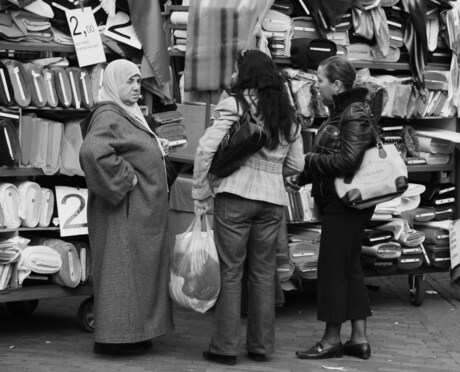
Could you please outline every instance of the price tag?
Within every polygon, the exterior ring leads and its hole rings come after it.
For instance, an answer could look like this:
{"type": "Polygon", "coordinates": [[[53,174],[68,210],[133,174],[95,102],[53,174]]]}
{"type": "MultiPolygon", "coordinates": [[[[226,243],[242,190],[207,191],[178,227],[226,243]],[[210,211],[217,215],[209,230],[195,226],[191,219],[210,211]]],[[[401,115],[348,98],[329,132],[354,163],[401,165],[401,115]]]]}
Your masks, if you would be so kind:
{"type": "Polygon", "coordinates": [[[64,236],[84,235],[88,234],[87,219],[87,209],[88,189],[80,189],[64,186],[55,186],[57,207],[61,236],[66,237],[64,236]]]}
{"type": "Polygon", "coordinates": [[[66,10],[66,15],[72,38],[74,43],[79,65],[81,67],[95,64],[106,61],[106,59],[102,43],[96,23],[92,10],[89,6],[84,8],[66,10]]]}
{"type": "Polygon", "coordinates": [[[138,49],[143,48],[139,40],[136,35],[129,15],[119,10],[114,16],[109,16],[107,19],[106,26],[104,34],[109,37],[138,49]]]}

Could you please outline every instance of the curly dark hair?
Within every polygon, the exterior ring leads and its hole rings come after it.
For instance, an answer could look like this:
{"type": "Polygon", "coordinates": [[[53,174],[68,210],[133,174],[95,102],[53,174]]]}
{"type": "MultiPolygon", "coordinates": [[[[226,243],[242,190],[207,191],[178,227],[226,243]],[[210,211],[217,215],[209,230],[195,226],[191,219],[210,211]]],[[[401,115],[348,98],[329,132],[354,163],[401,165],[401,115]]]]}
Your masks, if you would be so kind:
{"type": "Polygon", "coordinates": [[[269,143],[265,146],[269,149],[275,149],[283,139],[292,143],[295,139],[293,128],[294,124],[297,128],[300,125],[297,119],[294,107],[292,106],[289,94],[285,82],[284,77],[276,71],[275,66],[271,58],[264,53],[258,50],[243,50],[238,53],[236,61],[238,72],[236,79],[230,87],[230,93],[234,93],[239,102],[245,102],[244,95],[244,91],[249,90],[255,90],[257,99],[254,101],[251,95],[251,100],[257,110],[255,114],[263,120],[265,127],[269,134],[269,143]]]}

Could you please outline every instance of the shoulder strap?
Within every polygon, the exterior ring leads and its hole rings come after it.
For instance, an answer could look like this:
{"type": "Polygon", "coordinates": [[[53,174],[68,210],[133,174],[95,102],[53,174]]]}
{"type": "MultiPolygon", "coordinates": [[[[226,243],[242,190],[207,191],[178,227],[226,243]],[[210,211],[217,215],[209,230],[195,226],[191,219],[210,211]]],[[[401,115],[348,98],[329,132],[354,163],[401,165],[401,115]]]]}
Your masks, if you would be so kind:
{"type": "MultiPolygon", "coordinates": [[[[376,141],[376,145],[379,149],[383,149],[383,144],[377,130],[375,126],[376,125],[376,121],[374,120],[370,120],[370,125],[371,131],[376,141]]],[[[345,112],[345,111],[349,110],[349,109],[351,105],[350,105],[345,108],[340,117],[339,124],[341,128],[343,116],[345,112]]]]}

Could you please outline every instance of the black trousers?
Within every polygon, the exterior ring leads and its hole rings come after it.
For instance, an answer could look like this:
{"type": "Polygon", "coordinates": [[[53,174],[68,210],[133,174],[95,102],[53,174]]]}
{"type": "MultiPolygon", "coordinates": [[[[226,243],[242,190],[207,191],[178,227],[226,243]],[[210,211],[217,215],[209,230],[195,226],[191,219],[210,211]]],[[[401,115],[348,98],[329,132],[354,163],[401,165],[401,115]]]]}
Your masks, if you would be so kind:
{"type": "Polygon", "coordinates": [[[318,269],[317,288],[318,292],[317,309],[317,318],[322,321],[333,323],[342,323],[348,320],[364,319],[371,315],[371,310],[360,258],[363,237],[366,225],[372,216],[374,208],[360,210],[348,207],[336,196],[324,198],[315,198],[321,214],[322,224],[322,229],[318,262],[318,269]]]}

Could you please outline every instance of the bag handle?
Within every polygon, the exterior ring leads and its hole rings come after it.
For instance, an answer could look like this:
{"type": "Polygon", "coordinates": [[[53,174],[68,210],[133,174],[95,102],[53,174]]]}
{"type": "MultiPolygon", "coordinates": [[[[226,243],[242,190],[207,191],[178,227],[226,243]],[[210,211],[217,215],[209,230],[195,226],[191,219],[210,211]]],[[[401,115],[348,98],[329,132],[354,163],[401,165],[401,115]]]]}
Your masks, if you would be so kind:
{"type": "MultiPolygon", "coordinates": [[[[387,152],[385,151],[383,143],[377,131],[376,126],[375,128],[376,123],[375,118],[374,120],[370,120],[370,126],[372,134],[373,135],[376,142],[376,147],[378,148],[379,156],[379,157],[383,159],[387,157],[387,152]]],[[[342,112],[339,123],[340,129],[342,126],[342,122],[343,116],[346,110],[346,109],[342,112]]]]}

